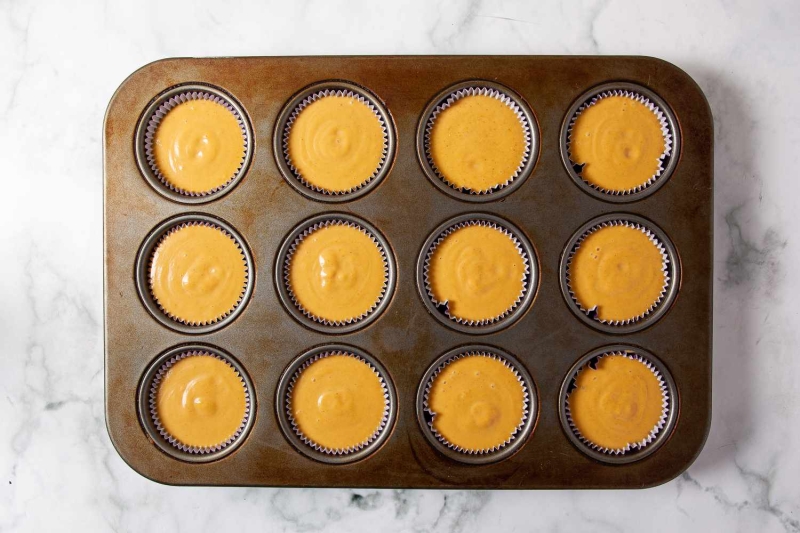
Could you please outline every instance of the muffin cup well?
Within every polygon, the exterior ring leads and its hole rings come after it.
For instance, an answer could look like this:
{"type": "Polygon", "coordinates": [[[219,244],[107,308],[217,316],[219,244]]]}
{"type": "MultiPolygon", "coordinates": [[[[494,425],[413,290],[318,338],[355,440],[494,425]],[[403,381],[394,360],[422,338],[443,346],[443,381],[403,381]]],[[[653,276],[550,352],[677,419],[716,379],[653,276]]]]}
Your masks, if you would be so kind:
{"type": "Polygon", "coordinates": [[[594,87],[577,98],[568,111],[562,125],[560,143],[562,161],[571,178],[583,190],[596,198],[613,203],[622,203],[638,201],[656,192],[671,176],[679,160],[681,147],[680,128],[673,112],[666,102],[652,91],[637,84],[621,82],[613,82],[594,87]],[[608,190],[586,180],[581,176],[582,164],[571,160],[569,149],[572,129],[579,115],[585,110],[601,100],[611,96],[623,96],[641,103],[648,107],[659,120],[665,143],[665,149],[660,158],[661,162],[658,171],[642,185],[623,191],[608,190]]]}
{"type": "Polygon", "coordinates": [[[388,305],[394,292],[396,281],[396,262],[386,239],[375,227],[362,219],[345,213],[323,213],[301,223],[293,229],[285,239],[279,251],[275,268],[275,282],[279,297],[286,310],[300,323],[312,329],[325,333],[337,334],[350,333],[366,326],[378,318],[388,305]],[[343,225],[355,228],[367,235],[380,251],[384,261],[385,279],[381,295],[368,311],[357,317],[343,321],[333,321],[315,315],[306,309],[298,302],[290,285],[290,269],[292,257],[301,241],[317,230],[331,225],[343,225]]]}
{"type": "Polygon", "coordinates": [[[533,431],[538,417],[538,402],[536,389],[533,380],[524,367],[517,359],[508,353],[495,347],[483,345],[468,345],[450,350],[435,360],[423,376],[418,389],[416,403],[416,411],[418,422],[425,437],[432,446],[447,457],[466,464],[477,465],[494,463],[508,458],[517,452],[524,444],[533,431]],[[484,356],[498,360],[513,371],[523,388],[525,405],[522,419],[511,437],[505,442],[490,449],[468,450],[449,442],[434,428],[433,423],[436,414],[430,410],[428,400],[434,380],[448,365],[459,359],[471,356],[484,356]]]}
{"type": "Polygon", "coordinates": [[[162,222],[148,234],[138,251],[135,268],[137,292],[144,306],[157,321],[169,328],[185,334],[206,334],[226,326],[236,319],[246,306],[252,294],[254,286],[254,269],[252,256],[242,236],[228,223],[218,218],[198,213],[191,213],[173,217],[162,222]],[[245,266],[245,284],[237,304],[228,313],[213,321],[205,323],[191,323],[170,314],[164,310],[154,296],[151,289],[150,270],[153,254],[165,237],[181,228],[198,224],[216,228],[230,237],[235,243],[241,252],[245,266]]]}
{"type": "Polygon", "coordinates": [[[429,312],[441,323],[453,329],[464,333],[477,334],[493,333],[509,326],[518,320],[531,305],[538,287],[538,262],[533,246],[521,230],[509,222],[494,215],[483,213],[467,213],[453,218],[438,226],[430,235],[423,246],[417,262],[417,284],[420,295],[429,312]],[[477,321],[459,318],[450,314],[447,302],[440,302],[434,297],[429,278],[430,261],[436,249],[444,239],[456,230],[475,225],[490,227],[498,230],[511,238],[526,265],[523,281],[523,290],[511,307],[499,316],[477,321]]]}
{"type": "Polygon", "coordinates": [[[200,463],[215,461],[231,453],[243,443],[255,421],[255,397],[252,382],[242,366],[234,357],[219,348],[204,344],[190,344],[169,349],[154,360],[145,372],[140,383],[138,393],[138,407],[140,422],[151,441],[162,451],[174,458],[185,462],[200,463]],[[185,445],[169,434],[162,425],[159,419],[156,406],[156,398],[162,378],[172,365],[185,358],[200,355],[212,356],[224,362],[232,368],[240,378],[244,389],[246,402],[245,415],[238,429],[228,440],[211,447],[197,447],[185,445]]]}
{"type": "Polygon", "coordinates": [[[423,112],[417,130],[417,147],[418,157],[423,170],[428,178],[439,190],[457,199],[478,203],[494,201],[509,195],[522,185],[532,172],[538,158],[538,128],[534,113],[521,97],[511,89],[500,84],[481,80],[470,80],[451,86],[436,95],[423,112]],[[503,183],[488,190],[478,191],[457,186],[449,181],[437,168],[430,153],[430,137],[435,121],[439,114],[462,98],[475,95],[482,95],[494,97],[508,106],[519,119],[525,136],[526,148],[523,158],[515,172],[503,183]]]}
{"type": "Polygon", "coordinates": [[[599,461],[612,464],[625,464],[634,462],[649,456],[662,446],[671,435],[677,420],[679,399],[676,385],[666,366],[656,357],[646,350],[628,345],[613,345],[596,349],[580,358],[570,369],[561,387],[559,398],[559,416],[563,430],[572,443],[583,453],[599,461]],[[661,417],[648,436],[640,442],[631,444],[621,449],[608,449],[593,443],[583,436],[573,422],[569,406],[569,397],[575,388],[575,380],[579,372],[588,365],[594,367],[600,358],[611,355],[621,355],[642,362],[659,380],[663,397],[661,417]]]}
{"type": "Polygon", "coordinates": [[[273,137],[273,149],[278,167],[285,179],[295,190],[312,199],[329,203],[347,202],[363,196],[379,185],[389,172],[393,162],[396,149],[396,136],[393,122],[387,109],[375,95],[366,89],[350,82],[342,81],[326,81],[311,85],[293,96],[286,104],[278,116],[273,137]],[[288,142],[292,126],[302,110],[315,101],[328,96],[346,96],[355,98],[373,111],[383,130],[384,142],[383,152],[380,164],[373,174],[362,183],[346,191],[331,191],[317,186],[304,179],[298,170],[292,163],[289,155],[288,142]]]}
{"type": "Polygon", "coordinates": [[[570,309],[582,321],[594,328],[607,333],[625,334],[642,330],[659,320],[669,309],[676,297],[680,286],[680,264],[678,254],[672,242],[660,228],[650,221],[638,216],[624,213],[613,213],[592,219],[573,234],[562,255],[560,268],[561,286],[562,293],[570,309]],[[620,225],[630,227],[641,231],[657,246],[662,256],[665,282],[659,297],[647,311],[630,319],[607,321],[597,317],[596,308],[587,309],[581,306],[572,290],[570,282],[570,270],[572,259],[583,241],[591,234],[603,228],[620,225]]]}
{"type": "Polygon", "coordinates": [[[252,159],[253,145],[253,137],[252,128],[242,106],[230,95],[221,89],[210,85],[193,83],[175,86],[165,91],[152,100],[141,116],[137,125],[135,141],[135,154],[138,166],[143,176],[158,193],[176,202],[188,204],[198,204],[215,200],[231,191],[245,175],[252,159]],[[158,168],[153,152],[154,137],[159,124],[171,109],[184,102],[201,99],[208,100],[224,106],[236,119],[241,129],[244,142],[244,155],[237,170],[226,183],[209,191],[197,192],[186,191],[171,184],[158,168]]]}
{"type": "Polygon", "coordinates": [[[276,407],[279,424],[286,439],[301,453],[315,460],[330,464],[345,464],[359,461],[376,452],[390,437],[395,422],[397,411],[397,397],[395,388],[385,367],[371,355],[356,347],[342,344],[332,344],[317,347],[306,352],[294,359],[282,374],[276,392],[276,407]],[[365,442],[346,449],[330,449],[319,445],[303,434],[293,416],[291,406],[291,394],[294,386],[301,373],[315,362],[332,355],[344,355],[352,357],[367,364],[380,379],[384,394],[385,406],[383,417],[378,428],[365,442]]]}

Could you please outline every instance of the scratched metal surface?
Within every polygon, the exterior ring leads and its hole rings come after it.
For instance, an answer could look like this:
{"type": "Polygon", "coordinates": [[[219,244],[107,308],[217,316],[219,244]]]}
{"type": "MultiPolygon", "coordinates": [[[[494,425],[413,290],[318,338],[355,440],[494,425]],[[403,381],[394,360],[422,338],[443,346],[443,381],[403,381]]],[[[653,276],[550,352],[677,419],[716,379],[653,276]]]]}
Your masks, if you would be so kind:
{"type": "Polygon", "coordinates": [[[711,388],[713,126],[710,110],[699,88],[684,72],[660,60],[637,57],[463,56],[377,57],[335,57],[172,59],[147,65],[127,78],[110,102],[104,127],[104,207],[106,420],[111,439],[122,457],[140,474],[164,483],[188,485],[487,488],[637,488],[663,483],[681,473],[701,450],[710,424],[711,388]],[[534,110],[540,131],[540,156],[532,175],[517,191],[497,202],[472,204],[446,196],[427,180],[416,157],[415,136],[418,119],[429,100],[446,86],[471,78],[493,80],[516,90],[534,110]],[[284,103],[303,87],[325,79],[344,79],[367,87],[386,103],[397,128],[397,152],[391,172],[374,191],[352,202],[329,205],[309,200],[290,188],[278,170],[272,151],[273,124],[284,103]],[[328,210],[351,212],[376,225],[388,240],[398,261],[398,287],[385,314],[365,329],[344,336],[311,332],[292,319],[280,304],[273,282],[274,259],[283,237],[301,220],[328,210]],[[540,267],[540,284],[533,305],[516,324],[500,332],[476,337],[447,329],[426,312],[415,285],[415,264],[428,233],[447,218],[470,211],[490,212],[508,219],[524,231],[535,247],[540,267]],[[574,231],[589,219],[608,212],[632,212],[656,222],[675,243],[682,266],[682,285],[672,309],[652,327],[629,335],[608,335],[587,327],[571,314],[560,292],[558,265],[563,248],[574,231]],[[310,347],[327,343],[346,343],[365,349],[384,364],[397,388],[399,418],[387,443],[368,459],[348,465],[324,465],[302,455],[283,437],[276,420],[274,396],[280,374],[293,358],[310,347]],[[538,390],[540,411],[534,432],[517,454],[494,465],[470,466],[452,461],[430,447],[417,423],[414,406],[419,380],[432,361],[451,348],[471,342],[496,346],[515,355],[529,371],[538,390]],[[637,202],[620,206],[593,198],[574,185],[560,161],[559,134],[566,110],[583,91],[606,81],[629,81],[650,87],[674,109],[684,144],[675,173],[656,194],[637,202]],[[171,85],[200,81],[223,87],[240,101],[253,124],[256,150],[248,173],[233,191],[218,200],[198,206],[180,205],[157,194],[144,180],[135,164],[133,135],[138,117],[151,99],[171,85]],[[255,292],[243,313],[229,326],[210,334],[190,336],[167,329],[149,315],[136,294],[134,267],[137,250],[149,231],[169,216],[194,211],[221,217],[243,234],[255,261],[255,292]],[[674,431],[662,448],[640,462],[610,466],[587,457],[569,442],[559,423],[557,396],[566,372],[579,357],[600,346],[618,343],[638,345],[657,355],[671,371],[680,395],[680,411],[674,431]],[[207,464],[189,464],[170,458],[149,441],[137,418],[136,389],[148,364],[163,351],[186,342],[206,342],[223,348],[241,361],[255,384],[256,423],[243,445],[226,458],[207,464]]]}

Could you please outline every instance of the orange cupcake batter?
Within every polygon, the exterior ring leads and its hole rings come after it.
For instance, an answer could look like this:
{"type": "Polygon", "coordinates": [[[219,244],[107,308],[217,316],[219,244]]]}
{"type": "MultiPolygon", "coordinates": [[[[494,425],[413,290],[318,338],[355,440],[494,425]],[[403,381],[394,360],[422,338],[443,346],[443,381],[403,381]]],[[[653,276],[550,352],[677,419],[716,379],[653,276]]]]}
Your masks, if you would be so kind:
{"type": "Polygon", "coordinates": [[[573,257],[570,266],[570,286],[576,299],[582,308],[588,310],[596,307],[598,319],[608,321],[622,321],[639,317],[648,311],[658,301],[665,284],[664,260],[661,251],[642,231],[628,226],[608,226],[600,229],[591,234],[580,244],[573,257]]]}
{"type": "Polygon", "coordinates": [[[291,408],[293,417],[303,435],[318,445],[333,450],[346,450],[366,442],[380,427],[386,407],[383,388],[379,377],[367,363],[346,354],[334,354],[315,361],[299,375],[291,394],[291,408]]]}
{"type": "Polygon", "coordinates": [[[231,366],[211,355],[198,355],[182,358],[169,369],[159,385],[156,394],[156,407],[159,420],[166,432],[184,445],[196,447],[211,447],[223,443],[234,435],[244,420],[246,413],[246,398],[245,389],[242,379],[231,366]]]}
{"type": "Polygon", "coordinates": [[[240,169],[245,153],[245,141],[240,124],[232,112],[219,103],[200,99],[186,101],[169,110],[159,124],[154,134],[153,151],[156,165],[166,180],[176,188],[193,193],[207,193],[228,183],[240,169]]]}
{"type": "Polygon", "coordinates": [[[449,363],[434,380],[428,400],[429,410],[434,413],[433,426],[443,438],[452,444],[468,450],[487,450],[500,445],[510,439],[524,418],[524,389],[514,372],[497,359],[480,355],[462,357],[449,363]]]}
{"type": "Polygon", "coordinates": [[[155,249],[149,273],[151,290],[158,305],[169,315],[180,321],[196,324],[210,323],[230,313],[239,303],[247,281],[246,264],[242,252],[233,239],[218,228],[200,224],[193,224],[178,229],[167,235],[155,249]]]}
{"type": "Polygon", "coordinates": [[[627,191],[643,185],[658,172],[666,146],[660,122],[656,115],[642,103],[625,96],[612,96],[601,99],[581,112],[574,123],[569,144],[570,159],[576,163],[585,165],[580,176],[588,182],[609,191],[627,191]]]}
{"type": "Polygon", "coordinates": [[[572,420],[582,436],[592,443],[611,450],[621,450],[632,444],[641,443],[656,427],[662,415],[664,397],[659,380],[642,362],[620,355],[611,355],[600,358],[596,370],[587,365],[582,368],[576,379],[576,387],[570,394],[568,399],[572,420]]]}
{"type": "Polygon", "coordinates": [[[374,111],[352,96],[327,96],[314,101],[300,112],[290,130],[288,141],[289,159],[304,180],[324,190],[334,192],[346,192],[366,182],[379,169],[383,157],[385,138],[382,125],[374,111]]]}
{"type": "Polygon", "coordinates": [[[322,227],[307,236],[300,242],[290,260],[289,271],[289,284],[295,298],[302,307],[316,317],[334,321],[343,321],[357,318],[371,310],[380,300],[386,278],[386,270],[384,258],[377,244],[360,229],[342,224],[322,227]]]}
{"type": "Polygon", "coordinates": [[[523,127],[513,110],[495,97],[484,95],[473,95],[461,98],[439,114],[434,121],[429,142],[430,155],[438,171],[454,186],[478,192],[484,192],[504,184],[511,179],[523,161],[526,145],[523,127]]]}
{"type": "Polygon", "coordinates": [[[430,287],[435,299],[440,302],[447,302],[451,316],[467,320],[479,321],[498,317],[512,307],[524,289],[525,263],[513,240],[500,230],[489,226],[472,225],[458,229],[449,235],[436,247],[430,260],[429,275],[430,287]]]}

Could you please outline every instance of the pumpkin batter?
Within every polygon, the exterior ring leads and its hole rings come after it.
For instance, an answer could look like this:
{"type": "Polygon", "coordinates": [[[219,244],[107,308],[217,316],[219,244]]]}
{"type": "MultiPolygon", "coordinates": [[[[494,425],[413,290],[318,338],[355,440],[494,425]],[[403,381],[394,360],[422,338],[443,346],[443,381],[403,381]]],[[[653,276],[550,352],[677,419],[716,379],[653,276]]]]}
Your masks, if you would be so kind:
{"type": "Polygon", "coordinates": [[[158,417],[165,431],[184,445],[195,447],[212,447],[223,443],[233,436],[240,427],[246,416],[246,396],[243,381],[236,371],[228,364],[210,354],[187,356],[170,367],[160,383],[156,393],[156,406],[158,417]]]}
{"type": "Polygon", "coordinates": [[[582,368],[576,377],[576,387],[568,397],[571,417],[575,426],[583,437],[593,444],[612,450],[620,450],[636,443],[642,443],[656,427],[662,415],[664,397],[659,380],[642,362],[620,355],[609,355],[599,359],[596,370],[587,365],[582,368]]]}
{"type": "Polygon", "coordinates": [[[495,97],[484,95],[474,95],[461,98],[439,114],[434,121],[430,137],[429,148],[434,165],[450,184],[458,188],[463,188],[478,192],[486,192],[509,181],[522,164],[527,146],[522,125],[513,110],[495,97]]]}
{"type": "Polygon", "coordinates": [[[579,305],[586,310],[597,307],[597,318],[606,321],[622,321],[637,318],[648,312],[659,299],[665,285],[664,259],[660,250],[641,230],[627,226],[608,226],[595,231],[583,240],[576,251],[570,263],[570,287],[579,305]]]}
{"type": "Polygon", "coordinates": [[[321,189],[332,192],[347,192],[368,181],[380,167],[384,152],[385,136],[382,124],[372,109],[352,96],[326,96],[311,103],[300,112],[290,130],[288,141],[289,160],[304,180],[321,189]]]}
{"type": "Polygon", "coordinates": [[[386,279],[386,265],[378,245],[362,230],[343,224],[337,224],[320,228],[304,238],[297,247],[289,262],[289,285],[298,303],[315,317],[338,322],[357,318],[369,311],[380,301],[386,279]]]}
{"type": "Polygon", "coordinates": [[[448,310],[452,317],[474,321],[487,320],[500,316],[512,307],[524,290],[525,263],[514,241],[499,229],[482,225],[471,225],[458,229],[450,234],[436,247],[430,260],[429,273],[430,288],[437,302],[448,302],[448,310]]]}
{"type": "Polygon", "coordinates": [[[475,355],[461,358],[449,363],[438,375],[432,384],[428,400],[429,410],[434,413],[433,426],[440,435],[450,443],[467,450],[488,450],[504,443],[511,438],[524,417],[524,389],[514,372],[497,359],[482,355],[475,355]]]}
{"type": "Polygon", "coordinates": [[[232,112],[221,104],[208,100],[198,99],[184,102],[169,110],[159,124],[154,134],[153,151],[156,166],[167,181],[176,188],[191,193],[207,193],[228,183],[240,169],[245,153],[245,141],[240,124],[232,112]]]}
{"type": "Polygon", "coordinates": [[[319,446],[333,450],[347,450],[367,442],[380,427],[386,407],[382,383],[375,371],[366,363],[354,357],[344,354],[333,354],[315,361],[300,374],[291,392],[291,408],[294,419],[303,435],[319,446]]]}
{"type": "Polygon", "coordinates": [[[238,305],[246,285],[247,275],[244,256],[232,237],[215,227],[199,224],[194,224],[182,227],[167,235],[155,249],[149,273],[151,290],[158,305],[169,315],[179,321],[195,324],[211,323],[227,315],[238,305]]]}
{"type": "Polygon", "coordinates": [[[659,170],[666,147],[660,122],[656,114],[642,103],[631,98],[622,96],[612,96],[601,99],[581,112],[573,124],[569,146],[570,160],[584,166],[580,176],[588,182],[609,191],[628,191],[646,184],[659,170]]]}

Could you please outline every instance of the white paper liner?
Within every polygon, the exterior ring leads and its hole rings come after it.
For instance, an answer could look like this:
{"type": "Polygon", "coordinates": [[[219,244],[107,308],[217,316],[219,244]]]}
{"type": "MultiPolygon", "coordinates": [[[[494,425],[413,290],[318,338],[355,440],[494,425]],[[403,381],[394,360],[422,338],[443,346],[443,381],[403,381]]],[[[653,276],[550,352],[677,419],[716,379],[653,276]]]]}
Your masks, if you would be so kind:
{"type": "Polygon", "coordinates": [[[148,284],[151,297],[161,311],[172,320],[189,326],[196,327],[206,326],[217,323],[227,317],[237,309],[242,303],[248,286],[250,281],[250,266],[242,249],[241,243],[231,234],[223,228],[210,222],[202,221],[190,221],[181,223],[171,228],[161,236],[150,254],[148,261],[148,284]],[[152,270],[155,253],[168,237],[181,230],[187,227],[199,225],[212,228],[221,232],[232,240],[240,252],[245,268],[245,277],[244,284],[238,299],[233,307],[212,320],[199,322],[195,321],[190,321],[176,315],[167,310],[157,298],[153,289],[153,281],[152,270]]]}
{"type": "Polygon", "coordinates": [[[504,358],[494,353],[482,351],[468,351],[451,357],[437,367],[426,384],[423,396],[423,408],[428,415],[427,426],[437,440],[452,450],[469,455],[484,455],[498,452],[513,442],[526,424],[529,415],[530,395],[527,385],[515,366],[504,358]],[[448,365],[460,359],[469,357],[487,357],[499,361],[513,372],[523,390],[523,414],[519,423],[505,441],[493,447],[484,449],[473,449],[465,448],[450,442],[434,427],[436,413],[430,409],[429,402],[430,393],[435,380],[448,365]]]}
{"type": "Polygon", "coordinates": [[[621,356],[638,361],[647,367],[655,376],[658,380],[660,389],[662,393],[662,413],[653,429],[641,441],[629,443],[624,448],[611,449],[594,443],[584,437],[573,421],[569,403],[569,399],[574,389],[567,394],[564,408],[569,427],[582,443],[592,449],[601,453],[612,455],[623,455],[629,451],[642,449],[654,441],[665,425],[669,414],[671,400],[668,388],[659,371],[650,361],[637,353],[631,352],[614,351],[605,353],[589,361],[580,368],[571,379],[574,382],[579,374],[587,366],[594,364],[602,358],[609,356],[621,356]]]}
{"type": "Polygon", "coordinates": [[[149,408],[152,420],[157,430],[163,439],[176,448],[186,453],[202,455],[216,452],[224,449],[234,442],[242,435],[251,415],[251,394],[245,382],[236,368],[225,358],[209,351],[197,350],[191,350],[171,357],[167,362],[163,364],[154,377],[151,384],[149,394],[149,408]],[[245,392],[245,413],[241,423],[233,435],[217,445],[204,447],[191,446],[183,443],[173,436],[164,428],[158,415],[157,402],[158,391],[161,383],[169,369],[183,359],[194,356],[211,356],[227,364],[236,374],[240,379],[243,388],[245,392]]]}
{"type": "Polygon", "coordinates": [[[216,94],[202,91],[188,91],[173,96],[161,104],[148,120],[144,139],[145,157],[148,165],[154,176],[165,186],[171,190],[185,196],[194,197],[204,197],[223,190],[233,182],[242,171],[251,144],[245,124],[244,119],[228,100],[216,94]],[[164,175],[158,167],[153,150],[155,134],[161,122],[170,110],[181,104],[193,100],[207,100],[221,105],[234,115],[241,130],[244,142],[244,152],[238,168],[230,178],[223,184],[207,191],[196,192],[188,191],[174,185],[164,175]]]}
{"type": "Polygon", "coordinates": [[[659,157],[659,166],[655,173],[645,182],[632,188],[623,190],[610,190],[593,183],[584,178],[581,172],[576,172],[583,182],[592,188],[606,194],[617,196],[629,195],[642,191],[656,182],[663,173],[665,168],[664,162],[672,153],[674,135],[671,129],[665,113],[660,107],[643,95],[632,91],[618,89],[601,92],[580,106],[570,119],[567,129],[566,147],[571,163],[578,166],[586,163],[573,161],[570,149],[570,143],[572,135],[572,129],[580,114],[588,108],[596,104],[604,98],[619,96],[629,98],[646,106],[656,117],[659,121],[664,139],[664,150],[659,157]]]}
{"type": "Polygon", "coordinates": [[[613,326],[625,326],[641,321],[657,309],[662,302],[672,282],[669,273],[670,258],[662,242],[646,226],[620,219],[601,223],[587,230],[576,242],[569,253],[566,265],[566,279],[568,291],[572,302],[587,316],[600,323],[613,326]],[[664,276],[664,283],[658,297],[646,311],[639,315],[623,320],[605,320],[598,317],[598,306],[587,309],[580,302],[572,289],[571,274],[572,261],[577,251],[585,239],[594,233],[602,229],[614,226],[625,226],[642,232],[658,249],[662,257],[662,269],[664,276]]]}
{"type": "Polygon", "coordinates": [[[315,322],[328,326],[343,326],[359,322],[370,316],[377,308],[387,295],[389,276],[389,261],[387,257],[387,252],[382,245],[371,232],[357,223],[348,220],[336,219],[331,219],[311,225],[297,236],[288,250],[284,262],[284,281],[287,292],[293,304],[306,317],[315,322]],[[331,320],[316,315],[304,307],[298,300],[291,286],[290,273],[291,263],[293,256],[301,242],[307,237],[316,231],[329,226],[345,226],[354,228],[367,235],[379,250],[384,264],[384,280],[379,297],[369,309],[358,316],[341,321],[337,320],[331,320]]]}
{"type": "Polygon", "coordinates": [[[458,223],[444,230],[428,249],[423,265],[423,278],[426,293],[436,308],[451,320],[459,324],[470,326],[483,326],[496,323],[508,317],[520,304],[530,289],[529,285],[530,269],[530,259],[517,237],[512,231],[505,227],[490,221],[477,219],[458,223]],[[448,236],[459,230],[471,226],[481,226],[493,228],[501,232],[512,240],[524,264],[524,270],[522,280],[523,287],[521,292],[509,308],[499,315],[487,319],[475,320],[466,319],[454,316],[450,311],[448,301],[440,301],[435,298],[430,279],[430,263],[437,248],[448,236]]]}
{"type": "Polygon", "coordinates": [[[427,162],[437,177],[453,189],[463,192],[476,195],[485,195],[497,192],[509,186],[521,173],[531,157],[532,142],[531,137],[531,126],[526,116],[515,99],[509,95],[492,88],[476,86],[458,90],[449,95],[442,103],[435,107],[430,116],[425,127],[424,142],[424,150],[427,162]],[[437,116],[461,99],[466,97],[479,95],[492,97],[503,103],[512,110],[522,126],[525,145],[523,156],[516,170],[501,184],[482,190],[475,190],[459,186],[450,181],[438,168],[433,159],[430,148],[431,136],[437,116]]]}
{"type": "Polygon", "coordinates": [[[367,360],[350,352],[333,350],[317,354],[305,361],[296,371],[289,382],[285,399],[285,414],[295,433],[303,443],[320,453],[336,456],[343,456],[357,452],[371,445],[381,434],[386,429],[389,419],[390,405],[389,392],[383,375],[367,360]],[[351,357],[367,365],[378,378],[383,392],[384,402],[384,409],[382,417],[377,428],[366,440],[346,448],[329,448],[316,443],[302,432],[294,416],[292,406],[292,395],[294,387],[302,372],[321,359],[335,355],[351,357]]]}
{"type": "Polygon", "coordinates": [[[292,112],[287,120],[283,133],[283,156],[285,161],[295,178],[308,188],[316,192],[332,196],[339,196],[352,193],[364,187],[378,176],[387,163],[389,145],[386,121],[381,113],[371,100],[362,95],[349,90],[339,89],[340,90],[326,89],[307,96],[301,101],[292,112]],[[334,191],[320,187],[306,180],[292,162],[289,151],[289,139],[293,125],[302,111],[312,103],[318,100],[330,96],[349,97],[365,105],[374,113],[380,124],[383,137],[383,149],[380,161],[376,169],[366,180],[355,186],[343,191],[334,191]]]}

